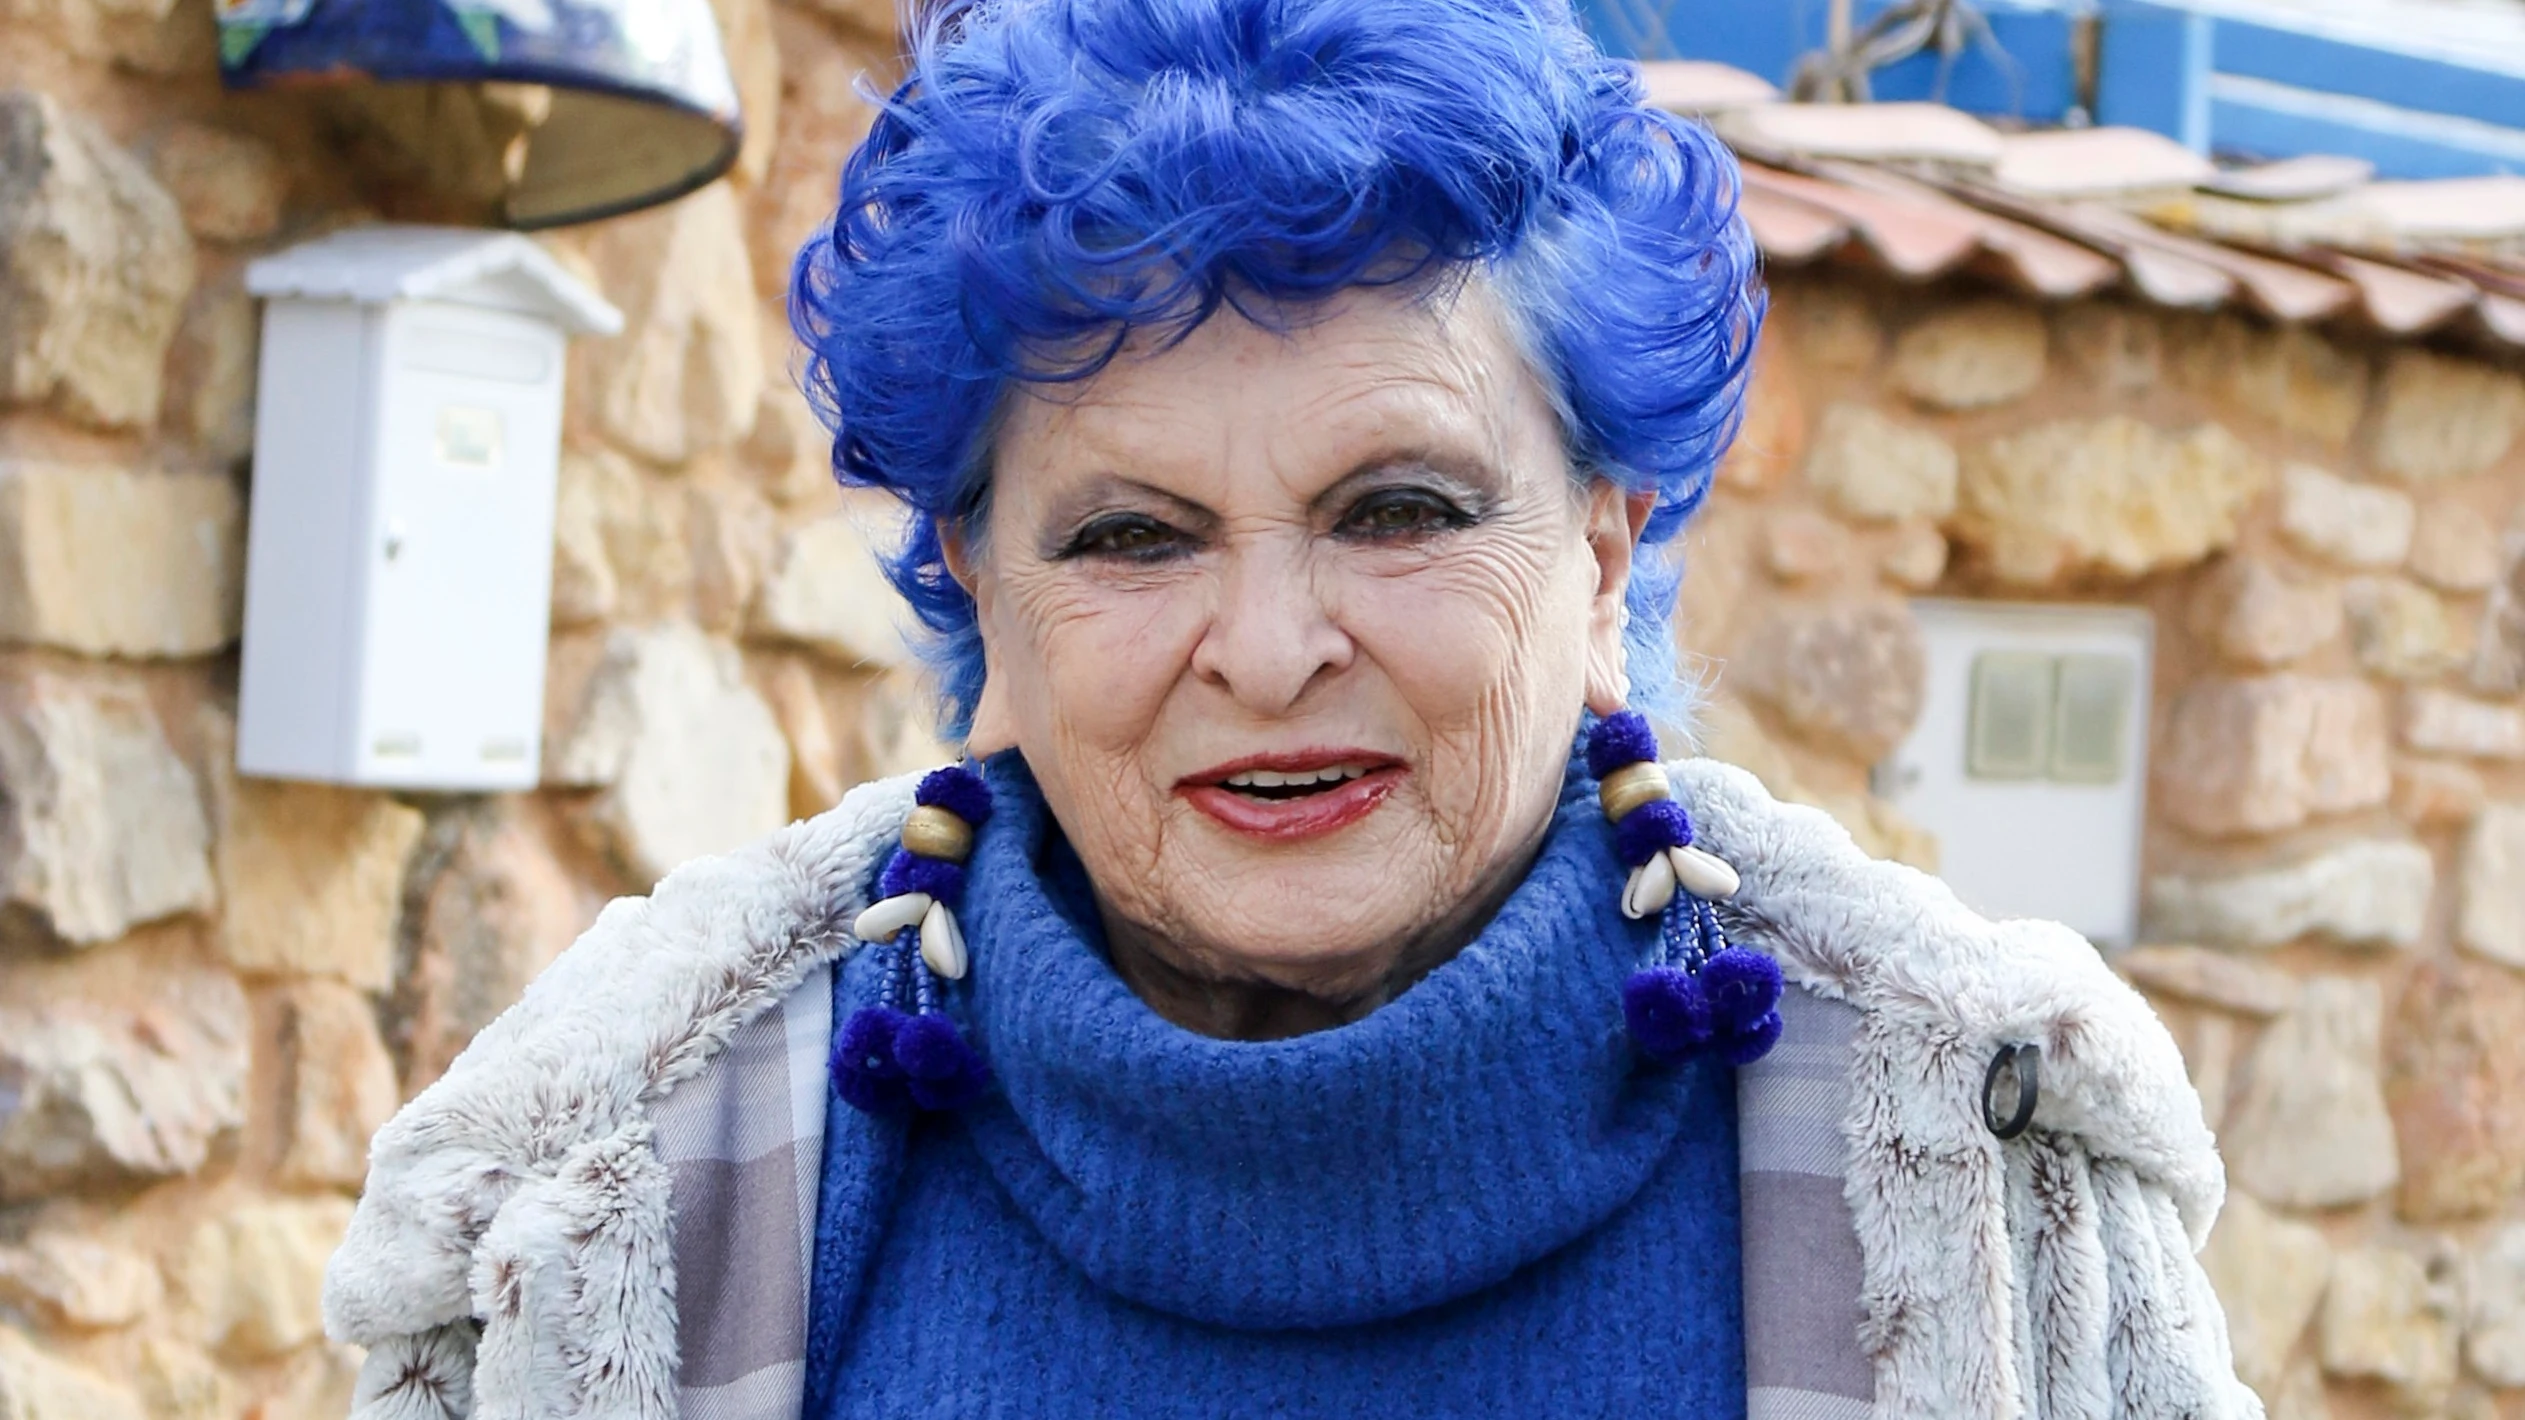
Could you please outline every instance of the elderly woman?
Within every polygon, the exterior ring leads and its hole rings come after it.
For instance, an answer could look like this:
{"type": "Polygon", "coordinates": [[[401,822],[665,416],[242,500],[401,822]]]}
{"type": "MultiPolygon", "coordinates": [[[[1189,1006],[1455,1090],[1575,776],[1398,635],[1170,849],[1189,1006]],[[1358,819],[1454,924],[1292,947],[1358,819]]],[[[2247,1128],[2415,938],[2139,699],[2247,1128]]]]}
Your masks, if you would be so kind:
{"type": "Polygon", "coordinates": [[[893,492],[911,514],[891,575],[924,621],[964,765],[859,788],[833,811],[620,902],[376,1142],[371,1182],[324,1299],[333,1334],[369,1348],[360,1416],[1067,1417],[1124,1415],[2229,1416],[2260,1413],[2231,1375],[2224,1323],[2191,1255],[2219,1204],[2222,1177],[2176,1055],[2143,1004],[2062,928],[1976,918],[1929,877],[1865,859],[1833,824],[1704,759],[1660,765],[1642,709],[1677,716],[1665,543],[1694,510],[1733,427],[1761,309],[1728,156],[1703,132],[1644,106],[1634,73],[1594,52],[1560,0],[986,0],[929,22],[796,276],[794,304],[844,480],[893,492]]]}

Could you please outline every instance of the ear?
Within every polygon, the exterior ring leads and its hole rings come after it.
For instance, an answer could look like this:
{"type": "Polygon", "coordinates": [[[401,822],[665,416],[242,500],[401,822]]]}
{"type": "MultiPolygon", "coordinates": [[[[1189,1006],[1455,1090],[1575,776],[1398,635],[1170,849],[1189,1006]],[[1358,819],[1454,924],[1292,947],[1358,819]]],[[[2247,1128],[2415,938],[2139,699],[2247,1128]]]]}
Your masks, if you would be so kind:
{"type": "Polygon", "coordinates": [[[961,528],[943,519],[936,524],[946,570],[975,603],[977,628],[982,640],[984,659],[983,685],[975,703],[964,749],[970,757],[981,758],[1016,746],[1015,723],[1007,705],[1003,677],[993,672],[993,640],[990,628],[994,589],[961,528]]]}
{"type": "Polygon", "coordinates": [[[1654,491],[1633,493],[1608,480],[1597,480],[1588,491],[1585,536],[1596,574],[1587,635],[1585,698],[1588,708],[1602,717],[1626,708],[1631,691],[1624,640],[1626,596],[1637,545],[1658,497],[1654,491]]]}

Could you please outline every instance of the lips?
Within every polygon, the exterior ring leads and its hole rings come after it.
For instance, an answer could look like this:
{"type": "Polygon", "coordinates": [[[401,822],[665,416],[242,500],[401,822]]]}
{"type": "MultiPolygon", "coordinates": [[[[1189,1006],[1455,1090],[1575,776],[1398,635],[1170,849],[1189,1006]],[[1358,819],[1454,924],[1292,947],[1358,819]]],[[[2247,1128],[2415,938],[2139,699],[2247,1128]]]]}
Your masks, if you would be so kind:
{"type": "Polygon", "coordinates": [[[1331,834],[1368,816],[1400,783],[1409,769],[1391,756],[1357,749],[1324,749],[1257,755],[1213,767],[1183,779],[1176,790],[1190,805],[1233,832],[1264,839],[1290,841],[1331,834]]]}

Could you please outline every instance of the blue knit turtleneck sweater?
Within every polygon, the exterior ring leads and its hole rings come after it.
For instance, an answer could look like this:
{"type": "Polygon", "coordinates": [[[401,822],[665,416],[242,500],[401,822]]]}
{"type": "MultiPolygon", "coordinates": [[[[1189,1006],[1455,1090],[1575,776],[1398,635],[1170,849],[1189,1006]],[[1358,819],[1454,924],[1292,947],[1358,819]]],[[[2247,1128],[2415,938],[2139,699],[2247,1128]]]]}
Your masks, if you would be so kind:
{"type": "MultiPolygon", "coordinates": [[[[1487,929],[1455,958],[1362,1022],[1282,1042],[1232,1043],[1190,1034],[1151,1013],[1108,966],[1085,881],[1014,755],[989,766],[998,809],[973,855],[962,912],[974,965],[956,1009],[994,1069],[1000,1088],[963,1114],[889,1124],[830,1101],[811,1309],[807,1420],[937,1417],[1504,1416],[1740,1416],[1744,1409],[1733,1074],[1713,1064],[1663,1070],[1636,1062],[1623,1030],[1619,990],[1654,928],[1619,915],[1622,870],[1588,781],[1575,770],[1539,860],[1487,929]]],[[[836,1020],[875,995],[870,953],[840,975],[836,1020]]]]}

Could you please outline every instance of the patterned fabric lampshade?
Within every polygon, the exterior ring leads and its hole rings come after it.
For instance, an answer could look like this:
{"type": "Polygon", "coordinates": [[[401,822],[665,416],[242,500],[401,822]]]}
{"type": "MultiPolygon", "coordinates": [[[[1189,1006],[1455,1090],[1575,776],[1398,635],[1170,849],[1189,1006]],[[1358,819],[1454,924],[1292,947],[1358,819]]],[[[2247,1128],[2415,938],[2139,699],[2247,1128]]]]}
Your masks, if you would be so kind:
{"type": "Polygon", "coordinates": [[[743,133],[737,100],[709,0],[214,0],[220,30],[222,73],[230,88],[325,84],[502,82],[546,87],[549,95],[513,159],[502,207],[509,225],[531,229],[591,220],[670,200],[714,180],[734,162],[743,133]]]}

